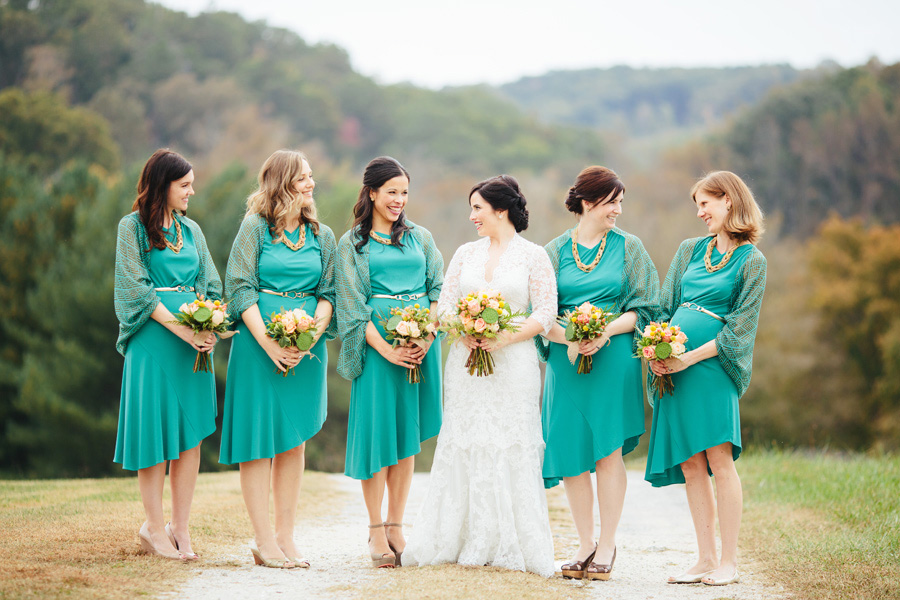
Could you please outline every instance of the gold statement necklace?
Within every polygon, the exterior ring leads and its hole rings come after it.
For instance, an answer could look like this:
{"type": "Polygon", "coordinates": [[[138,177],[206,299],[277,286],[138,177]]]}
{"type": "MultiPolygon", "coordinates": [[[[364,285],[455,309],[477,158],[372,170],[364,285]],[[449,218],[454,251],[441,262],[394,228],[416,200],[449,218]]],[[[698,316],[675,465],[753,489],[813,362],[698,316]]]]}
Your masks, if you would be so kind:
{"type": "Polygon", "coordinates": [[[305,224],[301,223],[299,226],[300,230],[298,242],[296,244],[290,241],[285,234],[284,229],[276,242],[281,242],[292,251],[297,251],[303,247],[305,243],[306,233],[306,229],[305,224]]]}
{"type": "Polygon", "coordinates": [[[733,253],[739,245],[735,245],[727,251],[717,265],[713,266],[711,260],[712,253],[716,243],[716,238],[714,235],[710,240],[704,259],[705,267],[708,273],[712,273],[724,268],[728,263],[733,253]]]}
{"type": "Polygon", "coordinates": [[[379,243],[386,245],[393,245],[391,238],[385,239],[379,235],[373,230],[370,230],[369,237],[379,243]]]}
{"type": "Polygon", "coordinates": [[[172,218],[176,234],[176,243],[172,244],[164,233],[164,239],[166,247],[167,247],[175,253],[178,254],[183,247],[184,242],[183,237],[182,229],[181,225],[173,213],[172,218]]]}
{"type": "Polygon", "coordinates": [[[577,239],[578,233],[578,227],[576,227],[572,236],[572,250],[576,266],[582,271],[587,273],[592,271],[599,263],[603,255],[607,239],[608,231],[602,237],[597,254],[593,261],[588,265],[586,265],[581,261],[578,249],[577,239]]]}

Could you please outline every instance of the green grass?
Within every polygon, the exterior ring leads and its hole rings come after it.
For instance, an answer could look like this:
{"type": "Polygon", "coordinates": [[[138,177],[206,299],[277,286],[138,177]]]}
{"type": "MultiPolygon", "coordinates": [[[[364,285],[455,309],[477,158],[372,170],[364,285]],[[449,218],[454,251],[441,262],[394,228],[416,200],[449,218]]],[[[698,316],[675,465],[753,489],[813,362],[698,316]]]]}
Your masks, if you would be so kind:
{"type": "Polygon", "coordinates": [[[745,493],[745,513],[741,536],[742,546],[771,569],[771,574],[800,599],[875,599],[900,598],[900,456],[879,456],[811,454],[770,452],[759,453],[749,452],[737,462],[745,493]]]}

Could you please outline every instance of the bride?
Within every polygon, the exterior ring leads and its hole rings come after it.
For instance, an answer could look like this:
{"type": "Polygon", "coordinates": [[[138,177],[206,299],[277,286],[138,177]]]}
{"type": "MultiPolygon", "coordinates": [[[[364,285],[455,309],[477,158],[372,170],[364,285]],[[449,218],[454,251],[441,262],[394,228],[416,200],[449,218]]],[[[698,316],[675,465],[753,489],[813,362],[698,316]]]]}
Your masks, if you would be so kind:
{"type": "Polygon", "coordinates": [[[478,183],[469,194],[470,219],[483,239],[460,246],[450,263],[437,308],[439,315],[454,314],[457,299],[471,292],[489,289],[501,292],[513,312],[530,312],[517,333],[501,333],[496,340],[478,340],[465,336],[451,348],[446,364],[444,383],[444,421],[438,439],[428,492],[404,555],[404,563],[424,565],[447,563],[494,566],[552,576],[554,569],[552,541],[541,469],[544,448],[540,417],[540,372],[532,336],[548,332],[555,320],[557,292],[553,269],[545,250],[517,235],[529,224],[525,200],[514,177],[503,175],[478,183]],[[495,373],[484,377],[469,375],[465,365],[469,351],[479,346],[492,352],[495,373]]]}

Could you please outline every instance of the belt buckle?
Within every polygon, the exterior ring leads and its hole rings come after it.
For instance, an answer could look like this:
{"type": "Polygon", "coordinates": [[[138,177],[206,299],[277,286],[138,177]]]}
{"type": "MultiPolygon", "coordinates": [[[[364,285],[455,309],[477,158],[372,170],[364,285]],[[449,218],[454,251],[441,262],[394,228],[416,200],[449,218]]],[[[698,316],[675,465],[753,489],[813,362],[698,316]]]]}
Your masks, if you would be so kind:
{"type": "Polygon", "coordinates": [[[397,299],[403,302],[409,302],[414,300],[417,299],[415,294],[400,294],[396,296],[397,299]]]}
{"type": "Polygon", "coordinates": [[[303,292],[291,291],[287,291],[289,292],[284,292],[284,296],[287,298],[294,299],[300,299],[304,297],[304,293],[303,292]]]}
{"type": "Polygon", "coordinates": [[[192,291],[190,287],[191,286],[182,285],[180,285],[175,287],[175,291],[178,292],[188,292],[192,291]]]}

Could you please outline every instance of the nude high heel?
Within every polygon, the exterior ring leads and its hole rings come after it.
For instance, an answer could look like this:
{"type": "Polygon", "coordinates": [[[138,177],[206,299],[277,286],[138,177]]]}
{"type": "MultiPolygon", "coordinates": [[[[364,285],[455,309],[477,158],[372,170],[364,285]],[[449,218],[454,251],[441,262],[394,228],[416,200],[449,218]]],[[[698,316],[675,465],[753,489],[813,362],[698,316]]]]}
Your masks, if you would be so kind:
{"type": "MultiPolygon", "coordinates": [[[[396,565],[396,555],[389,553],[370,553],[370,555],[373,562],[373,566],[377,568],[394,568],[396,565]]],[[[371,524],[367,527],[374,529],[385,527],[385,523],[379,523],[377,524],[371,524]]],[[[371,534],[370,536],[367,543],[371,543],[371,534]]]]}
{"type": "Polygon", "coordinates": [[[141,547],[144,552],[148,554],[153,555],[172,560],[186,561],[184,554],[177,552],[173,554],[160,551],[154,544],[147,531],[146,533],[143,525],[139,531],[139,537],[141,541],[141,547]]]}
{"type": "MultiPolygon", "coordinates": [[[[397,551],[395,547],[389,542],[388,542],[391,550],[395,553],[396,561],[396,566],[401,568],[402,564],[401,559],[402,551],[397,551]]],[[[384,524],[385,527],[395,527],[402,528],[404,524],[400,523],[396,523],[386,522],[384,524]]]]}
{"type": "Polygon", "coordinates": [[[286,558],[284,559],[267,559],[263,557],[255,542],[250,544],[250,549],[256,565],[258,565],[270,568],[291,569],[295,568],[296,566],[293,562],[286,558]]]}
{"type": "Polygon", "coordinates": [[[181,552],[178,544],[170,527],[170,523],[167,523],[165,527],[165,531],[168,536],[171,543],[178,551],[182,553],[185,559],[191,561],[199,560],[200,556],[198,554],[191,552],[192,553],[181,552]]]}

